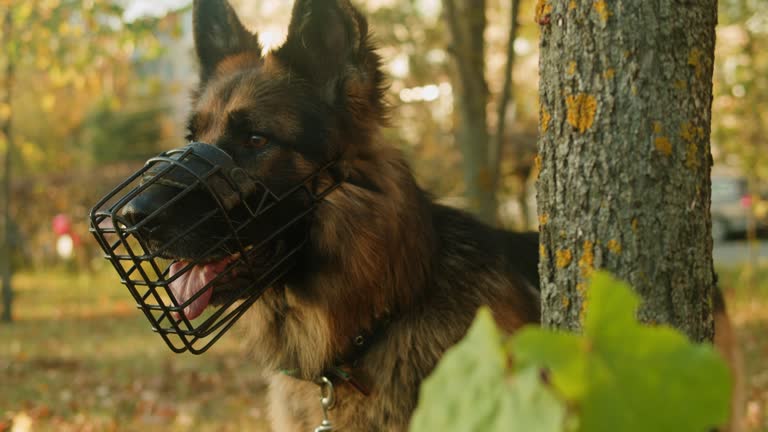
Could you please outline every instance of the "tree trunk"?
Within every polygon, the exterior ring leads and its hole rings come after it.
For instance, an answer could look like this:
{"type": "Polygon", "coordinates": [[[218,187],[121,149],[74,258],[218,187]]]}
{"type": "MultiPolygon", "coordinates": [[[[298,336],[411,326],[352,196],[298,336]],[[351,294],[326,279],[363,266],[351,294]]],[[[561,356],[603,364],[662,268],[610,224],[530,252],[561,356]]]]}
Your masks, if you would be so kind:
{"type": "MultiPolygon", "coordinates": [[[[514,103],[512,75],[516,57],[514,49],[514,43],[517,37],[519,8],[520,0],[512,0],[510,6],[510,24],[507,42],[506,62],[504,70],[502,90],[497,103],[497,121],[495,134],[489,154],[489,158],[488,162],[490,171],[490,175],[492,183],[491,187],[494,192],[498,191],[499,182],[501,177],[500,170],[504,144],[506,141],[507,110],[510,103],[514,103]]],[[[522,156],[516,152],[515,151],[518,165],[522,156]]],[[[525,211],[521,208],[521,213],[523,220],[525,211]]],[[[497,203],[494,201],[494,206],[497,207],[497,203]]]]}
{"type": "MultiPolygon", "coordinates": [[[[2,278],[2,294],[3,306],[2,321],[12,322],[12,288],[11,284],[12,274],[12,228],[10,207],[11,203],[11,182],[12,176],[11,171],[12,165],[11,161],[13,150],[12,121],[12,109],[2,126],[2,133],[6,142],[6,151],[4,163],[4,170],[3,187],[4,191],[3,220],[3,241],[0,245],[3,254],[0,254],[2,278]]],[[[12,93],[15,69],[13,56],[7,56],[6,61],[5,80],[5,98],[8,106],[12,107],[12,93]]],[[[12,13],[10,7],[6,12],[4,19],[4,34],[3,39],[7,47],[12,37],[13,28],[12,13]]]]}
{"type": "Polygon", "coordinates": [[[454,84],[459,120],[456,130],[456,138],[463,156],[463,167],[466,189],[465,193],[470,208],[479,218],[487,223],[495,224],[497,205],[494,182],[488,162],[490,154],[490,135],[488,131],[486,107],[488,102],[488,90],[485,78],[484,32],[486,27],[485,0],[443,0],[444,8],[452,39],[451,52],[455,60],[456,76],[454,84]]]}
{"type": "Polygon", "coordinates": [[[497,222],[498,203],[496,194],[500,177],[500,165],[505,132],[507,107],[514,99],[512,92],[512,72],[515,62],[514,43],[517,33],[520,0],[512,0],[510,7],[510,23],[506,61],[501,92],[497,102],[497,121],[495,135],[491,137],[487,120],[487,107],[489,96],[485,75],[484,34],[487,23],[485,14],[486,0],[443,0],[445,16],[452,38],[450,50],[455,60],[454,86],[459,119],[455,136],[463,157],[463,167],[466,189],[465,193],[470,209],[483,221],[494,226],[497,222]]]}
{"type": "Polygon", "coordinates": [[[537,6],[537,20],[542,26],[540,69],[540,131],[539,146],[541,169],[538,185],[541,243],[542,317],[548,327],[578,329],[585,304],[585,288],[588,277],[595,268],[606,269],[632,284],[644,300],[638,315],[643,322],[671,324],[696,341],[712,340],[714,330],[709,297],[713,286],[710,204],[710,136],[713,64],[717,0],[690,2],[663,0],[569,1],[559,2],[540,0],[537,6]]]}

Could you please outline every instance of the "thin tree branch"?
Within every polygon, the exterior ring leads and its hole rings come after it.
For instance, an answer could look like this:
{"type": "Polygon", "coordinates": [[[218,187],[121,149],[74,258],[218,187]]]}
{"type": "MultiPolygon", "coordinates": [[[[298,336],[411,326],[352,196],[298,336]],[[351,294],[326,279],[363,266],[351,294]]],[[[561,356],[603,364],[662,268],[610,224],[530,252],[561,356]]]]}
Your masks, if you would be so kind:
{"type": "MultiPolygon", "coordinates": [[[[13,147],[12,126],[12,117],[13,111],[11,110],[2,127],[2,133],[5,137],[6,145],[3,185],[4,195],[3,226],[3,241],[0,245],[2,260],[1,266],[2,292],[2,300],[3,306],[2,321],[9,323],[12,319],[11,309],[12,301],[12,294],[11,279],[12,273],[11,254],[12,250],[11,246],[12,238],[11,215],[10,209],[11,203],[11,175],[13,147]]],[[[6,59],[5,76],[5,97],[7,105],[12,108],[12,94],[15,74],[15,61],[18,56],[8,55],[6,59]]],[[[3,42],[7,51],[13,38],[14,23],[12,14],[13,10],[9,7],[6,12],[3,25],[3,42]]]]}
{"type": "Polygon", "coordinates": [[[510,9],[510,27],[507,48],[507,60],[504,71],[504,80],[503,87],[498,102],[496,133],[489,152],[489,165],[491,168],[491,177],[495,191],[498,186],[500,178],[500,166],[504,140],[505,136],[506,116],[508,106],[510,101],[514,101],[512,94],[512,72],[515,60],[514,42],[517,36],[519,8],[520,0],[513,0],[510,9]]]}
{"type": "Polygon", "coordinates": [[[453,54],[456,60],[456,65],[462,86],[466,89],[468,88],[468,77],[469,73],[462,57],[462,53],[466,51],[462,45],[464,43],[461,28],[459,23],[454,0],[443,0],[444,8],[446,12],[446,18],[451,34],[451,45],[453,49],[448,52],[453,54]]]}

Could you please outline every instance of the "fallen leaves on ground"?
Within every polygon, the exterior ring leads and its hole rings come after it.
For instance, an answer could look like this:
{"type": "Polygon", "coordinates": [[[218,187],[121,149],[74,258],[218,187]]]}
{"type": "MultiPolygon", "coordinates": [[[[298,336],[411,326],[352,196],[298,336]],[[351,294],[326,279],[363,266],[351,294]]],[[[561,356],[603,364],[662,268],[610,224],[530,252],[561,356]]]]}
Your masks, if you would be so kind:
{"type": "Polygon", "coordinates": [[[16,322],[0,326],[0,426],[0,432],[69,431],[85,432],[90,431],[267,431],[263,380],[243,346],[235,328],[205,355],[173,354],[136,309],[127,315],[122,305],[130,295],[119,286],[97,284],[66,290],[61,281],[46,283],[53,275],[24,275],[17,287],[16,322]]]}

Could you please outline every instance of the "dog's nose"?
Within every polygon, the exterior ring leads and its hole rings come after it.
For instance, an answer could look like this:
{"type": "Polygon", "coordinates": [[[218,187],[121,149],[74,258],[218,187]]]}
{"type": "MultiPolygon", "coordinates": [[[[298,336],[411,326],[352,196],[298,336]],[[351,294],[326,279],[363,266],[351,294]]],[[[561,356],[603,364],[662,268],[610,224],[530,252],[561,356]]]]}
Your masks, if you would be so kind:
{"type": "Polygon", "coordinates": [[[131,226],[135,226],[146,220],[152,213],[150,200],[146,196],[138,195],[130,201],[118,212],[118,216],[131,226]]]}

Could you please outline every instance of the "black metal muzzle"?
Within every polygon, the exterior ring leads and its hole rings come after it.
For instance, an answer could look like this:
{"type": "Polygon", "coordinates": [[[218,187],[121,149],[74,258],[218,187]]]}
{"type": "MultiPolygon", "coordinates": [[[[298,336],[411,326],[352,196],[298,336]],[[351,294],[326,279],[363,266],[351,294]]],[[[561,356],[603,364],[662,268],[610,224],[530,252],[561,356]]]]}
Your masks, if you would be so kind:
{"type": "Polygon", "coordinates": [[[336,162],[329,162],[284,192],[271,191],[261,180],[251,176],[220,148],[204,143],[192,143],[184,147],[168,151],[148,160],[144,167],[133,174],[99,201],[90,212],[91,230],[125,285],[151,324],[175,353],[189,351],[198,355],[210,348],[267,289],[278,281],[291,269],[307,239],[307,229],[301,240],[284,244],[280,236],[308,220],[319,202],[340,184],[336,171],[336,162]],[[188,256],[179,256],[179,250],[209,226],[215,226],[218,231],[188,256]],[[290,214],[275,218],[275,211],[286,201],[303,203],[290,214]],[[189,279],[202,277],[209,267],[217,267],[216,273],[197,287],[189,279]],[[215,308],[207,308],[203,313],[191,313],[191,309],[207,306],[212,297],[219,297],[215,308]],[[251,233],[255,226],[269,230],[256,238],[251,233]],[[327,174],[328,181],[319,181],[323,173],[327,174]],[[177,223],[171,231],[169,223],[177,223]],[[187,218],[173,217],[181,214],[187,218]]]}

